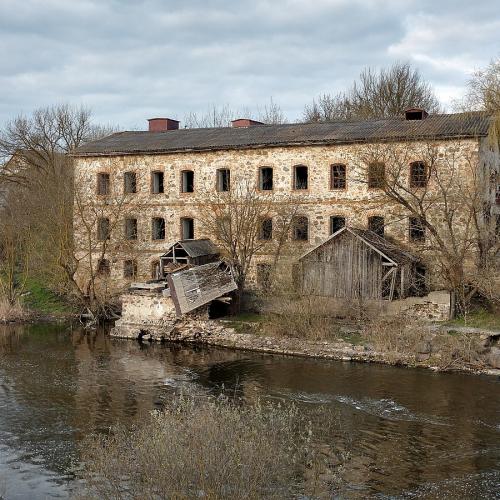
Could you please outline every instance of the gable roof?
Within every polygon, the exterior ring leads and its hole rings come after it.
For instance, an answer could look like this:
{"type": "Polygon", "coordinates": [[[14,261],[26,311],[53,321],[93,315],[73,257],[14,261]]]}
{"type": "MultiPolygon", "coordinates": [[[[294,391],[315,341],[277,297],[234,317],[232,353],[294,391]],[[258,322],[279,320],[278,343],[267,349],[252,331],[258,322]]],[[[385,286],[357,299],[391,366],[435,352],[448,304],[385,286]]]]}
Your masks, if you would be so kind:
{"type": "Polygon", "coordinates": [[[366,120],[337,121],[333,122],[251,126],[234,128],[227,127],[217,128],[183,129],[158,132],[140,131],[119,132],[79,147],[73,152],[73,156],[106,156],[130,154],[156,154],[195,151],[239,149],[301,145],[330,144],[345,144],[363,142],[483,137],[488,134],[492,115],[484,112],[473,112],[469,113],[430,115],[422,120],[407,120],[403,117],[366,120]]]}
{"type": "Polygon", "coordinates": [[[174,246],[181,246],[185,251],[190,258],[195,258],[203,256],[211,256],[220,254],[217,248],[210,239],[194,239],[192,240],[180,240],[170,244],[166,252],[160,257],[165,257],[170,251],[174,246]]]}
{"type": "Polygon", "coordinates": [[[333,234],[322,243],[318,245],[311,250],[301,256],[299,260],[303,259],[327,244],[345,232],[349,232],[361,240],[375,251],[395,265],[401,265],[418,262],[420,259],[416,256],[370,230],[345,226],[333,234]]]}

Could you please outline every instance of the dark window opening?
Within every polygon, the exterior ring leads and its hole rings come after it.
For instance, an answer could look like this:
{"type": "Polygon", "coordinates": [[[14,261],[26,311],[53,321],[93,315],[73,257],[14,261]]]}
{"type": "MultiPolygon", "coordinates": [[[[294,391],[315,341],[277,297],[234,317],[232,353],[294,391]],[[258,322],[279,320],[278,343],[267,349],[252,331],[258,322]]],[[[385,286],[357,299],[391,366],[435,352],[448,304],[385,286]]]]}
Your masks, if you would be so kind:
{"type": "Polygon", "coordinates": [[[420,297],[426,295],[428,290],[427,283],[427,278],[426,276],[427,272],[426,267],[422,264],[417,264],[414,269],[409,291],[410,296],[415,296],[420,297]]]}
{"type": "Polygon", "coordinates": [[[137,228],[137,219],[133,218],[128,218],[126,219],[125,220],[125,238],[128,240],[137,240],[138,235],[137,228]]]}
{"type": "Polygon", "coordinates": [[[108,259],[99,259],[98,264],[97,271],[99,275],[103,275],[108,276],[110,275],[110,264],[108,259]]]}
{"type": "Polygon", "coordinates": [[[256,268],[256,272],[257,284],[260,288],[264,289],[268,289],[271,283],[271,276],[272,268],[271,264],[265,263],[259,263],[256,268]]]}
{"type": "Polygon", "coordinates": [[[385,179],[385,164],[378,162],[369,164],[368,175],[368,187],[375,189],[380,189],[384,187],[385,179]]]}
{"type": "Polygon", "coordinates": [[[496,237],[500,237],[500,215],[496,215],[495,228],[495,235],[496,237]]]}
{"type": "Polygon", "coordinates": [[[308,189],[308,167],[300,165],[294,167],[294,189],[299,190],[304,190],[308,189]]]}
{"type": "Polygon", "coordinates": [[[99,173],[97,177],[97,194],[100,195],[109,195],[110,193],[110,175],[107,173],[99,173]]]}
{"type": "Polygon", "coordinates": [[[346,189],[346,166],[342,164],[331,165],[331,184],[330,189],[346,189]]]}
{"type": "Polygon", "coordinates": [[[346,222],[345,217],[341,216],[331,216],[330,219],[330,234],[334,234],[335,233],[344,227],[346,222]]]}
{"type": "Polygon", "coordinates": [[[415,162],[410,165],[410,186],[413,188],[426,188],[428,181],[428,168],[424,162],[415,162]]]}
{"type": "Polygon", "coordinates": [[[165,239],[165,220],[162,218],[153,218],[152,221],[152,239],[155,240],[161,240],[165,239]]]}
{"type": "Polygon", "coordinates": [[[384,237],[385,225],[384,217],[380,216],[372,216],[368,218],[368,228],[371,232],[372,231],[382,237],[384,237]]]}
{"type": "Polygon", "coordinates": [[[261,167],[259,173],[259,186],[260,190],[273,190],[273,168],[269,167],[261,167]]]}
{"type": "Polygon", "coordinates": [[[303,216],[299,216],[294,218],[292,226],[293,226],[293,239],[297,241],[308,241],[308,221],[307,217],[303,216]]]}
{"type": "Polygon", "coordinates": [[[230,170],[228,169],[218,169],[217,172],[217,177],[216,181],[217,185],[216,187],[218,192],[225,192],[230,190],[230,170]]]}
{"type": "Polygon", "coordinates": [[[160,269],[160,262],[156,260],[157,261],[153,261],[151,265],[151,278],[154,279],[160,279],[160,274],[161,276],[160,269]]]}
{"type": "Polygon", "coordinates": [[[164,193],[164,173],[160,171],[155,171],[157,172],[152,172],[152,175],[151,190],[153,194],[159,194],[164,193]]]}
{"type": "Polygon", "coordinates": [[[259,239],[264,240],[271,240],[272,238],[273,227],[273,223],[271,218],[267,218],[263,220],[262,219],[261,223],[259,235],[259,239]]]}
{"type": "Polygon", "coordinates": [[[181,218],[181,239],[194,239],[194,220],[191,218],[181,218]]]}
{"type": "Polygon", "coordinates": [[[186,193],[190,193],[194,192],[194,172],[191,170],[185,170],[181,172],[181,192],[186,193]]]}
{"type": "Polygon", "coordinates": [[[124,278],[131,278],[135,279],[137,276],[137,261],[135,260],[126,260],[124,261],[124,265],[123,274],[124,278]]]}
{"type": "Polygon", "coordinates": [[[410,241],[415,242],[420,242],[425,241],[425,226],[420,218],[416,217],[410,217],[409,222],[409,231],[410,241]]]}
{"type": "Polygon", "coordinates": [[[125,172],[124,177],[124,193],[127,194],[133,194],[137,192],[137,184],[136,180],[137,180],[135,172],[125,172]]]}
{"type": "Polygon", "coordinates": [[[109,218],[100,218],[98,221],[97,235],[99,241],[104,241],[110,239],[110,223],[109,218]]]}

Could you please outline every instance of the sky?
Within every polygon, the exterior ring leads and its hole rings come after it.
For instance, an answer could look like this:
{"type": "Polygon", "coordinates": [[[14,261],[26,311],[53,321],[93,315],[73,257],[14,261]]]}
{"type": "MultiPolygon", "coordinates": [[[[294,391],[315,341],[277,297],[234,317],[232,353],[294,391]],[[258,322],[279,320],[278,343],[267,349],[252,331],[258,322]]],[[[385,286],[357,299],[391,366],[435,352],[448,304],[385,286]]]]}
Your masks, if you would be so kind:
{"type": "Polygon", "coordinates": [[[35,108],[61,103],[89,106],[97,122],[125,129],[141,130],[147,127],[147,118],[159,116],[182,119],[190,112],[202,113],[215,104],[256,111],[269,103],[270,98],[279,105],[290,121],[300,120],[304,106],[320,93],[335,93],[349,87],[364,67],[382,68],[398,60],[411,62],[431,84],[442,103],[449,108],[453,99],[461,96],[471,72],[487,65],[492,58],[500,55],[500,15],[496,0],[147,0],[0,0],[0,126],[21,113],[27,114],[35,108]]]}

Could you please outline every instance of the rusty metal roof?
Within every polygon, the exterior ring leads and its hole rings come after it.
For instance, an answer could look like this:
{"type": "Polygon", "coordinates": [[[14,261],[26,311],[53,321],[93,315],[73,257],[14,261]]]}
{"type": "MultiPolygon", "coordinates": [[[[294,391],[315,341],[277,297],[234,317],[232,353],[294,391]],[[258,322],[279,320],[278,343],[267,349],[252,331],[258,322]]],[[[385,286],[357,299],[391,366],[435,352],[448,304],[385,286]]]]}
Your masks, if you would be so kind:
{"type": "Polygon", "coordinates": [[[87,144],[75,150],[73,156],[88,156],[134,154],[153,154],[178,152],[253,148],[301,145],[328,144],[342,144],[366,142],[482,137],[488,134],[492,115],[481,112],[431,115],[422,120],[406,120],[405,117],[367,120],[338,121],[325,123],[314,123],[252,126],[244,128],[208,128],[172,130],[160,132],[136,131],[120,132],[87,144]]]}

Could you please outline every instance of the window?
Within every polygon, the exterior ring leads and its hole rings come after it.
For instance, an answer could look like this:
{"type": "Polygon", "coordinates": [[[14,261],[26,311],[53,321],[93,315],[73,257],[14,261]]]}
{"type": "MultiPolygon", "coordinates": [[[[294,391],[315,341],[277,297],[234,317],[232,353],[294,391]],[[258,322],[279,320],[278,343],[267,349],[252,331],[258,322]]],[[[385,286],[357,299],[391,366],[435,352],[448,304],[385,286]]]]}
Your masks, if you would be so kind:
{"type": "Polygon", "coordinates": [[[151,263],[151,278],[154,279],[160,279],[160,262],[157,260],[156,260],[151,263]]]}
{"type": "Polygon", "coordinates": [[[155,240],[161,240],[165,239],[165,220],[162,218],[153,218],[152,221],[152,239],[155,240]]]}
{"type": "Polygon", "coordinates": [[[194,192],[194,172],[191,170],[185,170],[181,172],[181,192],[184,193],[190,193],[194,192]]]}
{"type": "Polygon", "coordinates": [[[425,241],[425,227],[421,219],[417,217],[410,217],[409,222],[409,233],[410,241],[415,242],[420,242],[425,241]]]}
{"type": "Polygon", "coordinates": [[[128,240],[137,240],[137,219],[133,218],[128,218],[126,219],[125,220],[125,238],[128,240]]]}
{"type": "Polygon", "coordinates": [[[418,161],[420,162],[415,162],[410,165],[410,188],[426,188],[428,181],[428,171],[427,167],[425,163],[418,161]]]}
{"type": "Polygon", "coordinates": [[[370,216],[372,217],[368,217],[368,228],[371,232],[372,231],[382,237],[384,237],[384,225],[385,227],[384,217],[380,216],[370,216]]]}
{"type": "Polygon", "coordinates": [[[151,192],[154,194],[159,194],[164,193],[164,173],[160,171],[155,171],[157,172],[152,172],[151,185],[151,192]]]}
{"type": "Polygon", "coordinates": [[[331,174],[330,189],[346,189],[346,166],[342,164],[335,164],[331,166],[331,174]]]}
{"type": "Polygon", "coordinates": [[[271,264],[265,263],[259,263],[257,265],[256,272],[257,284],[260,288],[265,289],[269,289],[272,268],[271,264]]]}
{"type": "Polygon", "coordinates": [[[331,216],[330,219],[330,234],[334,234],[345,226],[345,217],[341,216],[331,216]]]}
{"type": "Polygon", "coordinates": [[[110,193],[110,175],[107,173],[98,173],[97,178],[97,194],[100,195],[109,195],[110,193]]]}
{"type": "Polygon", "coordinates": [[[294,217],[292,225],[293,233],[293,239],[297,241],[308,241],[308,221],[307,217],[303,216],[298,216],[294,217]]]}
{"type": "Polygon", "coordinates": [[[194,239],[194,220],[191,218],[181,218],[181,239],[194,239]]]}
{"type": "Polygon", "coordinates": [[[294,167],[294,189],[299,190],[304,190],[308,189],[308,166],[299,165],[294,167]]]}
{"type": "Polygon", "coordinates": [[[131,278],[135,279],[137,276],[137,261],[135,260],[126,260],[124,261],[124,265],[123,274],[124,278],[131,278]]]}
{"type": "Polygon", "coordinates": [[[369,164],[368,175],[368,187],[374,189],[379,189],[384,187],[385,179],[385,164],[378,162],[369,164]]]}
{"type": "Polygon", "coordinates": [[[266,218],[261,221],[260,229],[259,234],[259,239],[264,240],[271,240],[272,238],[273,226],[272,219],[270,218],[266,218]]]}
{"type": "Polygon", "coordinates": [[[99,275],[109,276],[110,272],[110,265],[109,260],[102,258],[104,259],[99,259],[98,264],[97,271],[99,275]]]}
{"type": "Polygon", "coordinates": [[[427,271],[425,265],[420,263],[415,265],[414,271],[413,273],[409,291],[410,296],[423,296],[427,294],[427,271]]]}
{"type": "Polygon", "coordinates": [[[110,223],[109,218],[99,218],[98,220],[97,235],[99,241],[104,241],[110,239],[110,223]]]}
{"type": "Polygon", "coordinates": [[[259,171],[259,189],[262,190],[273,190],[273,168],[269,167],[262,167],[259,171]]]}
{"type": "Polygon", "coordinates": [[[217,191],[221,192],[225,192],[230,190],[230,170],[228,169],[218,169],[216,175],[216,187],[217,191]]]}
{"type": "Polygon", "coordinates": [[[136,173],[134,172],[125,172],[124,177],[124,193],[127,194],[132,194],[137,192],[136,173]]]}

